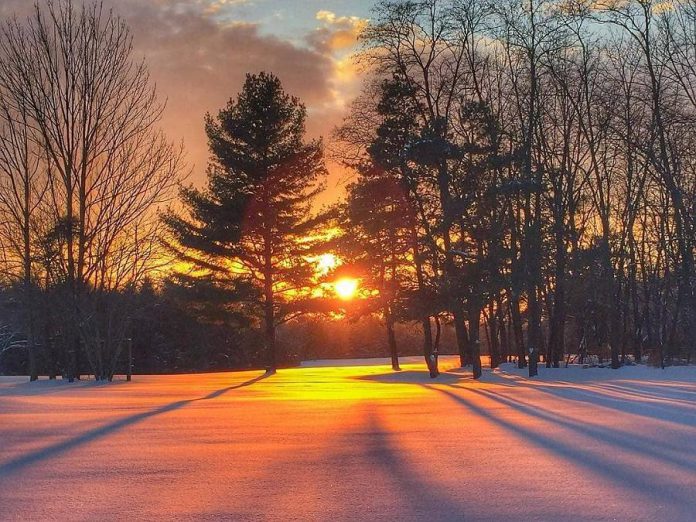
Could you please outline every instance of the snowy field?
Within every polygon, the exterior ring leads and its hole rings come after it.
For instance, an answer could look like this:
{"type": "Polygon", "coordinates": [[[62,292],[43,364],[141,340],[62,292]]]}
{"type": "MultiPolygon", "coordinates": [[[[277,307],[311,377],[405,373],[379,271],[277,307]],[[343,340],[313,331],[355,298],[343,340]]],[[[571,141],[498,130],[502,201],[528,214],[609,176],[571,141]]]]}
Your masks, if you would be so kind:
{"type": "MultiPolygon", "coordinates": [[[[44,381],[31,385],[17,378],[0,378],[0,520],[165,520],[627,520],[694,520],[696,516],[696,368],[653,369],[649,368],[543,370],[539,380],[531,381],[509,365],[474,383],[467,373],[453,370],[432,382],[417,359],[407,359],[402,373],[394,374],[380,361],[313,363],[265,379],[257,372],[134,378],[132,383],[119,382],[106,385],[85,382],[75,385],[44,381]]],[[[442,367],[454,367],[455,359],[445,359],[442,367]]]]}

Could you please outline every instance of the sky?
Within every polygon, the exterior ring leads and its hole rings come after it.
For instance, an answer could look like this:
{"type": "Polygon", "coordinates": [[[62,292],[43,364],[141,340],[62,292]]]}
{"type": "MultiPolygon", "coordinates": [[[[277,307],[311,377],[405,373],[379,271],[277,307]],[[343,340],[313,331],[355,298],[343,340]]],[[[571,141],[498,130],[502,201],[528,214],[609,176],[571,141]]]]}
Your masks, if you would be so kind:
{"type": "MultiPolygon", "coordinates": [[[[192,168],[191,181],[198,185],[203,182],[208,154],[202,119],[206,112],[214,113],[239,92],[246,73],[265,71],[279,75],[287,91],[306,102],[309,114],[307,125],[309,137],[329,137],[333,127],[341,122],[345,108],[360,89],[360,79],[353,57],[357,34],[369,15],[372,0],[346,1],[320,0],[114,0],[115,8],[132,26],[137,51],[145,55],[161,95],[167,98],[168,107],[163,122],[170,139],[183,139],[192,168]]],[[[329,203],[338,195],[346,173],[335,164],[329,164],[331,175],[320,201],[329,203]]]]}
{"type": "MultiPolygon", "coordinates": [[[[190,181],[199,186],[203,184],[208,153],[203,125],[205,112],[214,114],[239,92],[247,72],[272,72],[280,78],[289,93],[299,97],[307,106],[309,114],[307,128],[309,137],[329,137],[331,130],[341,122],[346,106],[360,90],[360,74],[352,58],[356,45],[356,35],[369,17],[373,0],[104,0],[133,30],[135,58],[145,57],[160,97],[168,102],[162,124],[169,138],[174,141],[183,140],[192,170],[190,181]]],[[[329,164],[331,174],[322,200],[326,202],[336,198],[346,174],[338,166],[329,164]]],[[[16,12],[21,18],[32,7],[29,0],[0,0],[0,18],[6,18],[16,12]]]]}

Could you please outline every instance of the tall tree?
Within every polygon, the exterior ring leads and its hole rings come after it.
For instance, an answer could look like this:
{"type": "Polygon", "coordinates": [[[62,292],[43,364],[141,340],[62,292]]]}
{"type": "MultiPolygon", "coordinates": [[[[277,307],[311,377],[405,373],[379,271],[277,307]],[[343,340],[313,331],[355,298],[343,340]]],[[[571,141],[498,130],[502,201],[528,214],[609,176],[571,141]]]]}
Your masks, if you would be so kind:
{"type": "Polygon", "coordinates": [[[432,237],[433,242],[442,245],[441,287],[445,290],[449,311],[453,316],[461,364],[465,365],[470,357],[463,301],[455,290],[459,273],[453,249],[456,226],[453,189],[453,165],[458,159],[452,155],[454,147],[451,141],[453,117],[456,113],[459,101],[468,85],[466,62],[466,51],[460,29],[451,21],[453,2],[434,0],[399,2],[383,0],[375,8],[375,19],[362,34],[362,41],[365,47],[364,57],[376,67],[377,71],[387,77],[398,74],[408,89],[422,129],[422,138],[413,150],[420,164],[430,169],[433,186],[439,199],[439,222],[433,229],[438,237],[432,237]]]}
{"type": "Polygon", "coordinates": [[[432,200],[424,192],[422,184],[422,170],[411,161],[411,149],[420,137],[418,109],[414,102],[413,88],[401,75],[397,75],[381,82],[379,88],[380,96],[375,111],[381,119],[374,136],[367,149],[369,164],[373,166],[371,172],[385,174],[387,183],[398,183],[403,200],[403,209],[411,219],[406,221],[410,226],[410,244],[413,269],[416,279],[416,293],[410,301],[411,308],[420,317],[423,334],[423,354],[432,378],[439,374],[431,323],[431,317],[439,312],[432,279],[439,254],[434,242],[429,240],[432,236],[431,230],[432,200]]]}
{"type": "Polygon", "coordinates": [[[33,234],[35,211],[40,204],[46,191],[46,179],[41,172],[41,150],[32,138],[26,106],[20,96],[7,90],[0,90],[0,239],[9,251],[9,257],[21,267],[18,271],[12,270],[13,275],[22,282],[24,310],[24,327],[29,365],[30,381],[38,380],[36,353],[34,339],[34,318],[33,257],[34,253],[33,234]]]}
{"type": "MultiPolygon", "coordinates": [[[[157,207],[170,199],[182,170],[182,151],[168,141],[158,126],[164,107],[158,100],[145,63],[134,59],[131,33],[124,22],[100,3],[77,4],[69,0],[58,0],[35,5],[33,13],[26,21],[14,18],[4,23],[0,31],[0,91],[26,136],[22,139],[32,146],[37,164],[32,166],[48,178],[48,190],[41,209],[41,224],[34,240],[45,239],[52,253],[52,265],[60,268],[51,282],[63,289],[65,295],[59,300],[67,332],[64,343],[68,358],[67,373],[70,381],[79,375],[78,357],[84,354],[97,377],[106,376],[114,369],[97,362],[105,344],[106,311],[95,308],[103,293],[135,285],[142,276],[145,261],[154,259],[158,230],[157,207]],[[96,326],[98,316],[104,324],[96,326]]],[[[121,340],[113,345],[115,355],[123,344],[121,340]]],[[[22,168],[14,171],[16,176],[22,176],[22,168]]]]}
{"type": "Polygon", "coordinates": [[[357,182],[348,187],[348,196],[345,208],[345,234],[339,241],[339,251],[346,262],[360,277],[363,287],[377,292],[375,298],[365,300],[375,302],[374,308],[381,313],[386,327],[387,339],[393,370],[400,370],[395,329],[395,325],[404,303],[406,295],[413,284],[413,265],[411,259],[413,230],[415,222],[415,211],[398,178],[385,173],[378,168],[363,170],[357,182]]]}
{"type": "Polygon", "coordinates": [[[312,200],[322,188],[321,181],[326,174],[321,141],[304,141],[306,110],[298,99],[285,93],[279,79],[271,74],[247,75],[242,92],[214,117],[206,116],[206,128],[211,156],[205,190],[186,188],[181,195],[189,216],[182,217],[169,213],[165,219],[186,259],[218,276],[220,281],[243,282],[257,290],[256,296],[249,296],[249,302],[257,311],[263,323],[268,373],[274,373],[277,367],[276,327],[300,312],[291,303],[313,286],[314,266],[308,259],[319,242],[315,235],[317,220],[310,217],[312,200]]]}

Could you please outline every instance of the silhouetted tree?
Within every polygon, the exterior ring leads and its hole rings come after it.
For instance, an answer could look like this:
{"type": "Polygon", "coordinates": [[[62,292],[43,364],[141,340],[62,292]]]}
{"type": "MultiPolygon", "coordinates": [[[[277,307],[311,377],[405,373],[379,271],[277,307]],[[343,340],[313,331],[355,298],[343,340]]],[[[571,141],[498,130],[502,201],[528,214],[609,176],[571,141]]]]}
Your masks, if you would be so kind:
{"type": "Polygon", "coordinates": [[[258,290],[259,297],[248,302],[263,320],[268,372],[276,371],[276,326],[301,313],[292,307],[292,302],[313,286],[314,265],[308,260],[318,242],[318,237],[313,237],[317,221],[311,218],[311,202],[321,188],[321,182],[326,173],[321,141],[304,142],[306,110],[299,100],[285,93],[279,79],[271,74],[248,75],[241,93],[214,117],[206,116],[206,127],[211,155],[207,186],[203,191],[192,188],[184,189],[181,194],[188,216],[178,217],[171,213],[165,219],[180,247],[183,258],[229,282],[242,281],[258,290]]]}
{"type": "Polygon", "coordinates": [[[412,162],[411,150],[420,138],[421,129],[418,114],[418,108],[414,101],[413,88],[403,76],[395,74],[392,78],[382,81],[379,86],[380,97],[376,107],[376,113],[381,120],[375,131],[374,137],[367,147],[368,164],[373,166],[371,175],[386,176],[385,183],[396,185],[403,200],[402,207],[410,218],[406,222],[410,227],[410,252],[416,285],[412,290],[408,304],[416,317],[420,317],[423,334],[423,354],[432,378],[439,374],[430,317],[440,312],[441,301],[436,298],[434,280],[437,275],[439,254],[433,239],[431,224],[433,209],[432,197],[424,189],[423,182],[424,170],[412,162]]]}
{"type": "Polygon", "coordinates": [[[381,314],[385,323],[388,343],[393,369],[399,370],[397,343],[395,333],[395,325],[403,307],[403,302],[409,287],[413,287],[411,254],[412,250],[412,231],[415,224],[415,212],[398,180],[381,172],[367,169],[360,177],[358,181],[349,186],[345,212],[344,235],[340,238],[338,251],[345,262],[361,280],[361,285],[368,293],[374,291],[378,295],[365,301],[375,301],[375,307],[381,314]]]}
{"type": "MultiPolygon", "coordinates": [[[[52,304],[62,309],[60,328],[66,331],[63,342],[68,379],[79,378],[81,358],[98,379],[112,377],[114,369],[112,364],[123,347],[129,318],[115,309],[125,310],[114,296],[121,291],[132,290],[159,261],[159,221],[156,207],[172,199],[179,176],[183,173],[182,150],[169,142],[158,127],[164,106],[158,100],[145,63],[134,60],[130,30],[121,19],[98,3],[77,4],[67,0],[36,4],[32,14],[25,22],[15,17],[4,22],[0,31],[0,102],[3,122],[2,159],[4,178],[0,183],[4,201],[11,201],[17,215],[12,241],[24,247],[15,253],[13,261],[21,260],[25,287],[30,277],[63,292],[52,304]],[[14,196],[4,189],[12,184],[14,196]],[[45,263],[32,263],[43,256],[45,263]]],[[[30,347],[34,333],[29,316],[26,329],[30,347]]]]}

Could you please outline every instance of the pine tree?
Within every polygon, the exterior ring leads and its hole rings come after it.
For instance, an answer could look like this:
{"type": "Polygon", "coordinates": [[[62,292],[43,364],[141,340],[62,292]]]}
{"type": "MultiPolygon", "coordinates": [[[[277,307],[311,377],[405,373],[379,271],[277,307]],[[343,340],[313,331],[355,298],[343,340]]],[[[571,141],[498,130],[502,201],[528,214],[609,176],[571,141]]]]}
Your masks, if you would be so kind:
{"type": "Polygon", "coordinates": [[[437,255],[422,244],[420,231],[428,229],[429,224],[425,218],[431,206],[425,201],[427,197],[422,192],[422,174],[414,163],[408,161],[410,148],[419,140],[421,131],[418,121],[419,109],[414,101],[413,87],[399,74],[380,83],[380,97],[376,110],[382,121],[376,129],[374,139],[367,149],[370,168],[363,169],[365,176],[378,176],[384,178],[386,183],[398,185],[403,198],[402,207],[411,219],[402,222],[400,226],[410,225],[410,241],[411,255],[416,285],[412,290],[408,305],[421,322],[423,334],[423,352],[431,377],[435,377],[439,374],[430,317],[439,311],[434,287],[428,273],[427,259],[437,255]]]}
{"type": "Polygon", "coordinates": [[[339,242],[339,251],[349,267],[361,277],[363,287],[377,292],[375,298],[362,300],[368,304],[362,308],[370,312],[378,311],[384,319],[392,367],[396,371],[400,370],[395,330],[395,325],[402,311],[406,292],[409,286],[414,286],[411,280],[413,275],[411,266],[412,232],[415,226],[415,212],[401,184],[397,178],[379,169],[368,169],[361,173],[357,181],[348,187],[348,195],[344,210],[345,217],[344,234],[339,242]]]}
{"type": "Polygon", "coordinates": [[[277,362],[275,333],[277,326],[296,315],[291,303],[308,290],[313,283],[314,267],[307,259],[318,243],[311,238],[318,221],[311,218],[311,202],[321,189],[321,181],[326,174],[321,141],[304,142],[306,110],[298,99],[285,93],[279,79],[270,74],[247,75],[242,92],[214,117],[206,115],[206,128],[211,156],[208,172],[208,183],[204,190],[189,188],[182,190],[182,198],[189,215],[183,218],[168,213],[166,220],[186,259],[217,276],[220,281],[238,285],[241,281],[258,289],[255,297],[246,296],[263,325],[268,373],[275,373],[277,362]]]}

